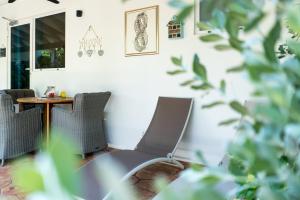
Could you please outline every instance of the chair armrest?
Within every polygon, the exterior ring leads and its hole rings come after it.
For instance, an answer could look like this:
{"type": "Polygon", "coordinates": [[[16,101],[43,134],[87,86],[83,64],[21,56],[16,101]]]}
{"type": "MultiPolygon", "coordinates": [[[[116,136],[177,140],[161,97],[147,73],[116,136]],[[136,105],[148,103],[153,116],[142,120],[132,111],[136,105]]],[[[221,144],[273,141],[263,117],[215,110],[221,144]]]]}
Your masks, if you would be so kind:
{"type": "Polygon", "coordinates": [[[41,110],[38,108],[35,108],[21,112],[15,114],[15,116],[19,121],[19,119],[22,120],[26,121],[31,120],[33,119],[37,121],[41,121],[41,110]]]}
{"type": "Polygon", "coordinates": [[[27,110],[19,113],[15,113],[14,116],[14,120],[12,120],[11,126],[13,127],[17,127],[17,128],[20,132],[16,132],[15,134],[19,137],[29,137],[31,136],[27,135],[26,134],[32,134],[30,135],[34,138],[36,138],[34,137],[42,134],[42,118],[40,109],[36,108],[32,108],[34,109],[27,110]],[[21,131],[22,132],[27,133],[25,134],[20,133],[21,131]]]}

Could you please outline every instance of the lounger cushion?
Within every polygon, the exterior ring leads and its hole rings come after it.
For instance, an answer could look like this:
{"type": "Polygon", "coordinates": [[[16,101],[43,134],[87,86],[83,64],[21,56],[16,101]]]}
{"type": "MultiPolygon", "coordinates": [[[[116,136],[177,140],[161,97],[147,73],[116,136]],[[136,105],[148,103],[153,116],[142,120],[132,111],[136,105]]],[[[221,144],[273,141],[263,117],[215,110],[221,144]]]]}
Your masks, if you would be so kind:
{"type": "MultiPolygon", "coordinates": [[[[137,167],[145,163],[154,159],[158,158],[158,156],[147,154],[141,152],[130,150],[122,150],[113,152],[109,153],[106,153],[97,157],[97,158],[80,168],[79,173],[81,177],[82,183],[81,182],[82,188],[82,193],[77,195],[86,200],[92,200],[103,199],[108,192],[109,191],[103,191],[103,187],[98,183],[102,181],[97,179],[99,176],[97,173],[97,162],[101,163],[106,160],[105,157],[110,157],[119,164],[124,167],[124,172],[123,177],[124,176],[133,170],[137,167]]],[[[106,169],[109,170],[111,169],[106,169]]]]}
{"type": "Polygon", "coordinates": [[[173,153],[176,147],[182,136],[189,118],[190,111],[192,106],[192,99],[186,98],[176,98],[160,97],[158,101],[157,107],[152,120],[144,136],[137,146],[137,150],[141,152],[158,155],[165,157],[170,153],[173,153]]]}

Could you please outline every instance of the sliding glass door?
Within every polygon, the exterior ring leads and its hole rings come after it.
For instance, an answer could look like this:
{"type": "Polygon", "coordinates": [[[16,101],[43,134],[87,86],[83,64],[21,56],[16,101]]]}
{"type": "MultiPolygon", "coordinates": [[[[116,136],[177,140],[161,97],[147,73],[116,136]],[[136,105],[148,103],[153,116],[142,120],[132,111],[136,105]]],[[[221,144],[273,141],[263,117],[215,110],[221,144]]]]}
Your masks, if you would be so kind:
{"type": "Polygon", "coordinates": [[[12,27],[11,28],[11,34],[10,32],[11,40],[11,52],[10,57],[11,75],[10,79],[11,85],[11,89],[29,89],[30,87],[30,79],[31,57],[31,25],[32,24],[29,23],[25,24],[19,25],[12,27]]]}

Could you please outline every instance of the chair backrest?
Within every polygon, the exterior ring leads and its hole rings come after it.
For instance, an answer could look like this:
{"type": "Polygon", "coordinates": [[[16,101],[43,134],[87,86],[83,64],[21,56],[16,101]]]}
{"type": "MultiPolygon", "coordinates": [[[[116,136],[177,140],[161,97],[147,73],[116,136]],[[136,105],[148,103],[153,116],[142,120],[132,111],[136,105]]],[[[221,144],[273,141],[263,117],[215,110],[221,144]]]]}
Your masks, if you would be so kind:
{"type": "Polygon", "coordinates": [[[0,91],[0,93],[4,93],[10,95],[12,99],[14,104],[18,104],[17,101],[18,98],[35,97],[35,93],[34,90],[28,89],[6,89],[8,90],[4,90],[0,91]]]}
{"type": "Polygon", "coordinates": [[[13,102],[11,96],[7,94],[0,93],[0,118],[6,116],[10,113],[14,113],[13,108],[13,102]]]}
{"type": "Polygon", "coordinates": [[[137,146],[136,150],[142,152],[150,154],[157,155],[165,157],[169,154],[173,155],[176,148],[182,137],[187,125],[191,111],[193,102],[193,99],[189,98],[174,98],[160,97],[158,100],[157,107],[151,122],[145,134],[142,139],[137,146]]]}
{"type": "Polygon", "coordinates": [[[75,112],[79,112],[84,115],[94,116],[102,116],[103,114],[104,109],[111,95],[111,92],[102,92],[98,93],[87,93],[77,94],[74,99],[74,110],[75,112]]]}

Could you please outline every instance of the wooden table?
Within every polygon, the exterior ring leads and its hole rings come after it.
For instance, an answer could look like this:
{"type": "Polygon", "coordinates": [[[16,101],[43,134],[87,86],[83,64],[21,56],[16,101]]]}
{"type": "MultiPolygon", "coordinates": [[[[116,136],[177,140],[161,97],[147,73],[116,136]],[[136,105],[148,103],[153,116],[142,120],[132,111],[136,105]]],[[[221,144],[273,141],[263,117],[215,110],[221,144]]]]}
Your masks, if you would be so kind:
{"type": "Polygon", "coordinates": [[[44,131],[46,135],[46,140],[48,144],[50,136],[51,115],[51,111],[54,104],[73,104],[73,98],[68,98],[70,97],[64,98],[59,97],[51,98],[43,98],[31,97],[29,98],[21,98],[17,99],[17,101],[19,104],[19,110],[22,111],[24,110],[24,104],[40,104],[44,105],[44,114],[43,118],[44,126],[44,131]]]}

